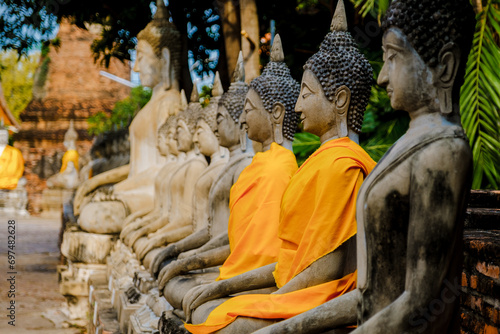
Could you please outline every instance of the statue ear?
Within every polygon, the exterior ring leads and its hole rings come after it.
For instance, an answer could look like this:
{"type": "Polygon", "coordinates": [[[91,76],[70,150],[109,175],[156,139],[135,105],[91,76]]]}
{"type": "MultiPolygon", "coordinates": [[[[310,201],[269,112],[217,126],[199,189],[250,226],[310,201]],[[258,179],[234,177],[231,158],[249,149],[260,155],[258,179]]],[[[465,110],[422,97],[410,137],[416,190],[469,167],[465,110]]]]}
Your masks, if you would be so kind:
{"type": "Polygon", "coordinates": [[[277,102],[273,104],[271,115],[272,113],[272,125],[274,137],[274,141],[278,144],[282,144],[284,139],[283,138],[283,123],[286,111],[285,107],[282,103],[278,102],[277,102]]]}
{"type": "Polygon", "coordinates": [[[170,77],[171,69],[171,59],[170,50],[167,48],[163,48],[162,51],[162,60],[161,58],[162,64],[162,79],[166,86],[166,89],[169,89],[171,85],[171,75],[170,77]]]}
{"type": "Polygon", "coordinates": [[[343,85],[336,90],[335,97],[335,105],[337,133],[339,137],[344,137],[348,136],[347,115],[348,110],[350,105],[351,94],[350,90],[347,86],[343,85]]]}
{"type": "Polygon", "coordinates": [[[452,112],[452,94],[453,86],[456,76],[459,64],[460,54],[460,50],[455,44],[450,42],[443,46],[439,53],[439,63],[436,74],[439,81],[439,87],[438,96],[440,103],[441,114],[448,114],[452,112]]]}

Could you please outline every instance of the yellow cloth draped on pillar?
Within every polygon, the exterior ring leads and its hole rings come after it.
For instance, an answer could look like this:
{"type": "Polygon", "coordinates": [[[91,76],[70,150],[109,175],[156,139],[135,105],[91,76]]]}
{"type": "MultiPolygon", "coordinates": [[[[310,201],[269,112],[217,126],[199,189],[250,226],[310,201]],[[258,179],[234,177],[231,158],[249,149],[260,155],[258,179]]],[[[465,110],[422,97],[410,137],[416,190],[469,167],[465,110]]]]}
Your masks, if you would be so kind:
{"type": "Polygon", "coordinates": [[[67,150],[63,156],[62,161],[62,165],[60,171],[60,173],[64,172],[67,168],[68,162],[72,161],[77,171],[79,171],[79,163],[78,165],[79,156],[78,152],[76,150],[70,149],[71,150],[67,150]]]}
{"type": "MultiPolygon", "coordinates": [[[[361,147],[347,138],[339,138],[325,143],[306,161],[292,178],[283,196],[280,215],[279,236],[282,241],[277,264],[274,274],[277,286],[281,287],[315,261],[336,249],[356,233],[355,209],[357,194],[363,180],[376,164],[361,147]]],[[[239,316],[266,319],[286,319],[309,310],[356,288],[356,272],[340,279],[284,294],[254,295],[243,295],[232,298],[213,310],[204,324],[196,325],[184,325],[190,332],[198,334],[215,332],[231,323],[239,316]]]]}
{"type": "Polygon", "coordinates": [[[2,153],[0,157],[0,189],[9,189],[7,190],[15,189],[19,180],[22,176],[24,171],[24,160],[20,151],[20,150],[11,146],[7,145],[2,153]]]}
{"type": "Polygon", "coordinates": [[[281,242],[278,236],[278,230],[281,200],[292,176],[298,168],[294,154],[289,150],[273,142],[269,150],[255,155],[251,164],[244,169],[231,189],[230,198],[230,212],[228,231],[231,253],[225,262],[220,268],[220,275],[216,280],[221,280],[230,278],[277,261],[281,242]]]}

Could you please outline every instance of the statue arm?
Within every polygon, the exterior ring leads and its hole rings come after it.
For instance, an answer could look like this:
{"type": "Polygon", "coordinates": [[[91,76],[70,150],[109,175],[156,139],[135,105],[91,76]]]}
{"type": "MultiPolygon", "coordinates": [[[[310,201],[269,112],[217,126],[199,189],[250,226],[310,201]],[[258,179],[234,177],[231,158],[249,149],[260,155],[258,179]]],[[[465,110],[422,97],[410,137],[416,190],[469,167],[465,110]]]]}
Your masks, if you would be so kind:
{"type": "Polygon", "coordinates": [[[355,324],[357,319],[357,313],[356,309],[359,301],[359,290],[356,289],[331,300],[313,309],[288,319],[266,327],[253,333],[256,334],[265,334],[280,333],[285,334],[304,333],[320,333],[325,332],[334,328],[341,328],[346,326],[346,324],[355,324]]]}
{"type": "Polygon", "coordinates": [[[276,264],[276,262],[262,267],[257,268],[242,274],[231,278],[192,288],[184,297],[183,302],[183,309],[189,322],[191,314],[197,307],[209,301],[229,296],[237,293],[259,289],[273,287],[275,287],[275,282],[273,274],[276,264]]]}
{"type": "Polygon", "coordinates": [[[166,284],[174,277],[188,272],[192,270],[208,268],[223,264],[229,255],[230,251],[229,245],[226,245],[185,259],[177,260],[169,264],[162,269],[158,277],[159,290],[162,291],[166,284]]]}
{"type": "Polygon", "coordinates": [[[74,214],[79,215],[80,211],[80,207],[84,199],[89,193],[93,191],[100,186],[107,184],[119,182],[127,178],[129,171],[129,165],[125,165],[105,172],[97,175],[89,179],[81,184],[78,188],[75,195],[74,202],[74,214]]]}
{"type": "Polygon", "coordinates": [[[229,244],[228,234],[227,231],[216,236],[200,247],[192,250],[188,252],[183,253],[178,256],[179,259],[186,258],[208,251],[212,249],[224,246],[229,244]]]}
{"type": "Polygon", "coordinates": [[[192,233],[192,226],[183,226],[171,231],[160,238],[160,246],[155,243],[153,242],[148,243],[142,248],[137,248],[137,254],[139,259],[143,259],[151,250],[157,247],[161,247],[161,244],[169,244],[175,242],[184,238],[192,233]]]}
{"type": "Polygon", "coordinates": [[[156,276],[156,273],[159,271],[161,263],[167,259],[175,257],[182,252],[192,249],[200,247],[208,241],[210,237],[207,229],[203,229],[190,235],[183,239],[169,245],[156,256],[152,263],[150,268],[152,276],[156,276]]]}
{"type": "Polygon", "coordinates": [[[356,236],[354,236],[332,252],[318,259],[283,286],[274,293],[279,294],[295,291],[339,279],[349,273],[345,271],[348,260],[347,258],[348,254],[348,243],[354,242],[356,236]]]}
{"type": "MultiPolygon", "coordinates": [[[[461,209],[464,205],[463,194],[468,191],[470,176],[471,165],[463,162],[471,160],[468,148],[453,152],[454,147],[447,142],[441,141],[433,144],[415,157],[412,166],[410,192],[410,206],[408,232],[408,245],[406,257],[406,274],[405,291],[390,304],[372,317],[351,333],[394,333],[424,331],[428,326],[435,326],[422,317],[422,310],[430,310],[433,302],[446,298],[453,293],[448,287],[442,287],[446,281],[445,277],[454,256],[455,244],[461,241],[462,236],[457,225],[457,215],[462,214],[461,209]]],[[[452,285],[461,283],[457,282],[448,282],[452,285]]],[[[457,300],[457,294],[452,302],[457,300]]]]}

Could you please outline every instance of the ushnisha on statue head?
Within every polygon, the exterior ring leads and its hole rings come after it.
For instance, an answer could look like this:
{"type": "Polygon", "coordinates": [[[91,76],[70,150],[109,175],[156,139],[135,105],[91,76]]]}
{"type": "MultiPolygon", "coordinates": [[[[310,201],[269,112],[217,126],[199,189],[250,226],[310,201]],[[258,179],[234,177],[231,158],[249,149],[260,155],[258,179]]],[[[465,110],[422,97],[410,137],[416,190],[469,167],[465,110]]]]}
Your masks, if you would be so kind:
{"type": "Polygon", "coordinates": [[[396,0],[391,3],[382,22],[382,27],[384,31],[383,44],[385,62],[378,79],[379,84],[387,87],[393,108],[409,112],[411,118],[413,114],[422,114],[418,110],[430,113],[439,112],[451,122],[460,124],[459,113],[459,96],[475,24],[474,13],[468,0],[396,0]],[[404,73],[409,73],[404,78],[404,73]]]}
{"type": "Polygon", "coordinates": [[[244,152],[246,149],[246,134],[244,140],[239,135],[239,119],[243,111],[245,98],[248,91],[248,86],[245,82],[245,75],[242,52],[240,52],[233,76],[233,81],[230,85],[228,91],[223,94],[218,103],[217,120],[217,135],[221,146],[229,148],[235,147],[241,144],[241,148],[244,152]]]}
{"type": "Polygon", "coordinates": [[[180,57],[181,51],[180,34],[173,23],[169,21],[170,16],[163,0],[157,0],[157,10],[152,20],[137,36],[138,41],[137,48],[138,54],[134,70],[141,73],[141,81],[144,86],[153,87],[159,82],[164,82],[167,89],[179,78],[180,70],[180,57]],[[149,69],[144,65],[141,66],[141,57],[151,57],[155,56],[159,61],[161,68],[149,69]]]}
{"type": "Polygon", "coordinates": [[[343,2],[339,0],[335,14],[332,20],[330,31],[325,37],[318,52],[309,59],[304,66],[305,71],[302,83],[301,92],[296,110],[303,113],[301,118],[304,123],[304,130],[311,132],[326,140],[337,137],[343,137],[348,136],[356,142],[361,129],[364,113],[370,95],[373,78],[372,68],[367,59],[359,52],[354,39],[347,30],[347,24],[343,2]],[[322,101],[318,100],[318,108],[332,109],[334,116],[324,115],[328,124],[333,125],[328,128],[318,123],[311,114],[314,110],[309,110],[307,102],[308,96],[322,95],[326,98],[322,101]],[[308,87],[319,84],[321,88],[321,93],[313,91],[317,87],[308,87]]]}
{"type": "MultiPolygon", "coordinates": [[[[250,88],[246,98],[245,108],[251,110],[259,106],[263,106],[268,115],[272,127],[273,137],[273,141],[279,144],[283,144],[284,140],[293,141],[299,119],[299,115],[295,111],[295,106],[300,90],[300,84],[292,78],[289,70],[284,61],[284,55],[280,36],[276,35],[272,46],[270,62],[265,67],[261,75],[250,82],[250,88]]],[[[251,132],[248,134],[250,139],[257,140],[251,132]]],[[[260,129],[249,129],[257,131],[260,129]]]]}

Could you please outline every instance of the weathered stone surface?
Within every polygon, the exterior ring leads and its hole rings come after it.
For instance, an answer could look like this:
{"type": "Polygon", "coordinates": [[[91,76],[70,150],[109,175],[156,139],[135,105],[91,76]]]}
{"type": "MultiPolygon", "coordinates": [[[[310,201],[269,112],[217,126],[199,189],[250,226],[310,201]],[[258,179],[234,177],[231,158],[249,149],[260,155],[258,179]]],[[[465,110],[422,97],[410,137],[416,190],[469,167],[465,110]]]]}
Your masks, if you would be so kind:
{"type": "Polygon", "coordinates": [[[95,264],[104,263],[112,248],[113,244],[116,239],[116,235],[86,233],[81,231],[74,231],[68,230],[64,232],[62,245],[61,246],[61,253],[69,260],[75,262],[83,262],[89,264],[95,264]]]}

